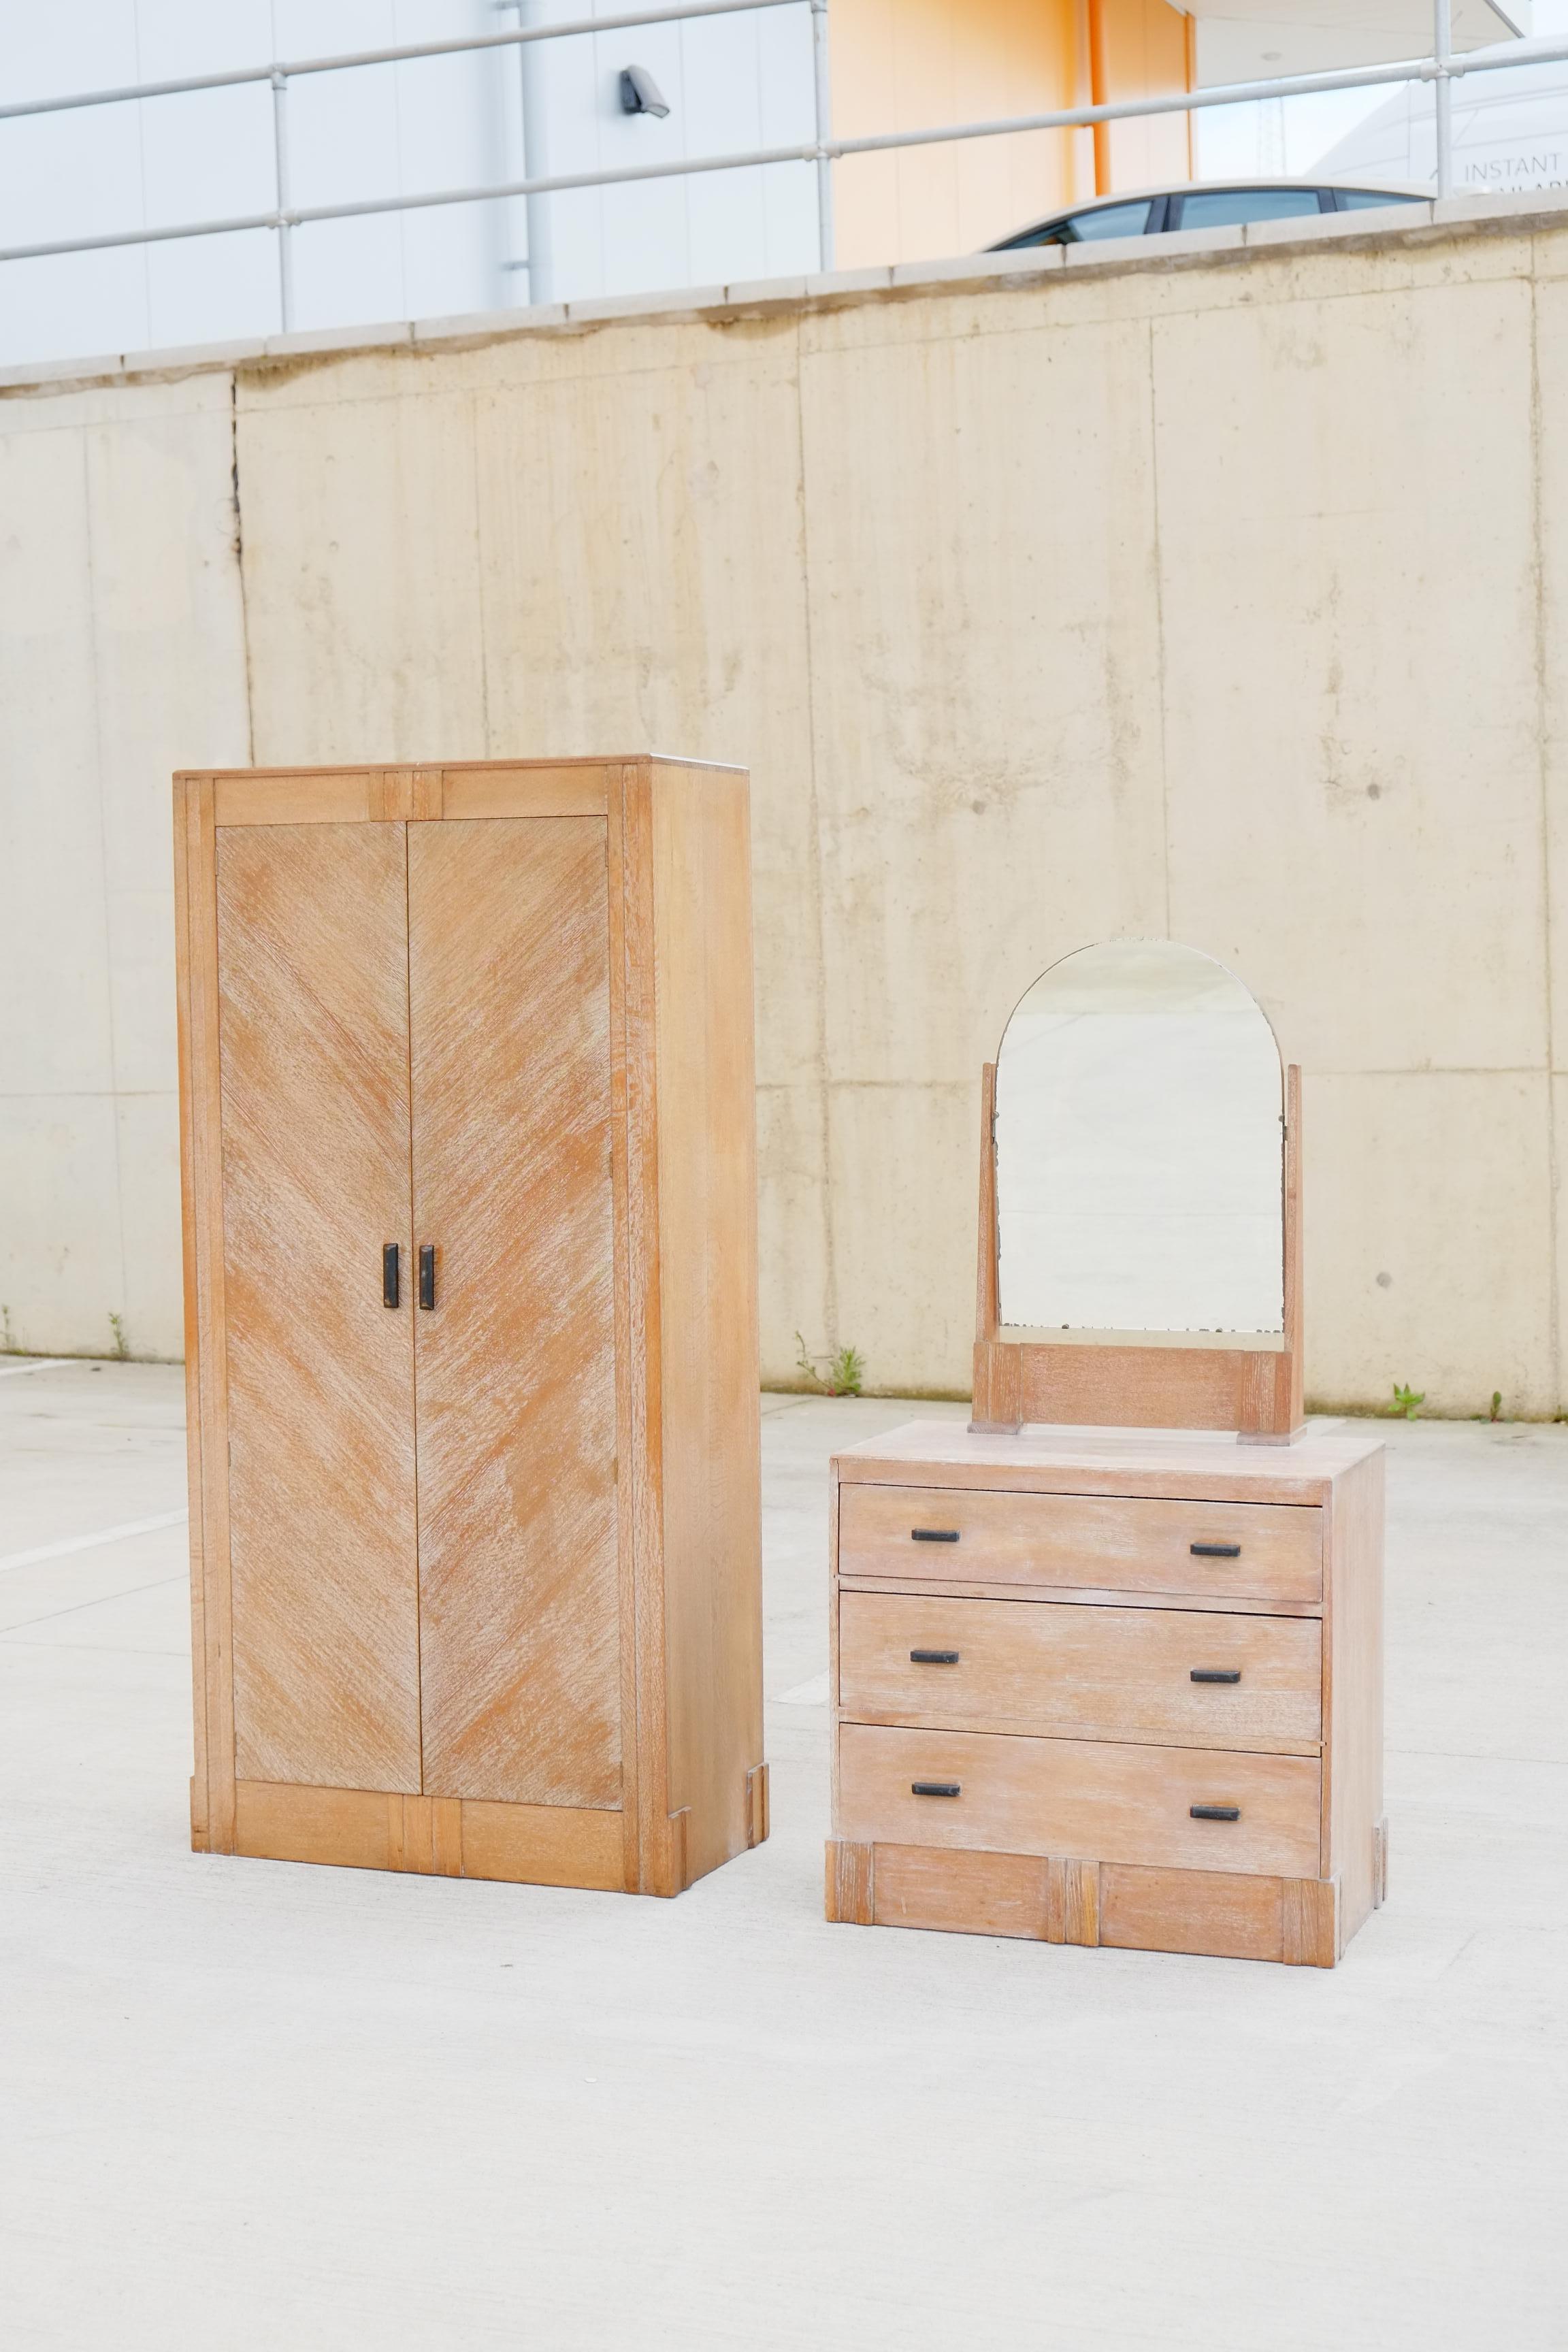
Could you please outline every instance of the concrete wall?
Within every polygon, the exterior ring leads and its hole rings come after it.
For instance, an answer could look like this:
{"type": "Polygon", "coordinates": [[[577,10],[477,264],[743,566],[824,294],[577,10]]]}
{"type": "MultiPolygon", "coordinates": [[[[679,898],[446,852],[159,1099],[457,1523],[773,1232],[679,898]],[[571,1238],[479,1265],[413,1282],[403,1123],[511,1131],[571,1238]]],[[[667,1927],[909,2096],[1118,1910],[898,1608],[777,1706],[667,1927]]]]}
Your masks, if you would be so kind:
{"type": "Polygon", "coordinates": [[[232,381],[220,371],[175,383],[139,383],[0,401],[0,1343],[34,1349],[111,1352],[115,1315],[135,1352],[174,1356],[182,1345],[168,771],[178,759],[243,761],[250,756],[242,605],[232,497],[232,381]]]}
{"type": "Polygon", "coordinates": [[[1454,206],[1384,235],[1333,222],[990,263],[629,315],[592,303],[527,330],[302,351],[71,389],[17,383],[0,402],[6,1011],[0,1031],[0,1290],[16,1343],[101,1349],[116,1313],[137,1353],[179,1348],[165,772],[176,764],[492,756],[658,748],[746,761],[754,772],[764,1370],[787,1377],[796,1344],[855,1343],[879,1388],[964,1389],[971,1334],[978,1071],[1021,989],[1051,959],[1098,936],[1170,932],[1236,966],[1306,1069],[1309,1387],[1321,1401],[1373,1403],[1409,1381],[1440,1411],[1563,1411],[1559,1170],[1568,1132],[1563,590],[1568,582],[1568,205],[1535,198],[1536,210],[1454,206]]]}

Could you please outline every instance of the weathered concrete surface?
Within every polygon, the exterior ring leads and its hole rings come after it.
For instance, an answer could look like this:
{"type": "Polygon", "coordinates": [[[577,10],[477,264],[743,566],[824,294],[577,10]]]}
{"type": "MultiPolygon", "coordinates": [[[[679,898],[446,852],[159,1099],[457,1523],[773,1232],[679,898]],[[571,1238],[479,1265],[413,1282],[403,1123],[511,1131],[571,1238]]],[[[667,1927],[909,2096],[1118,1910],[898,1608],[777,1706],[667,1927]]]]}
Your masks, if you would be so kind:
{"type": "Polygon", "coordinates": [[[0,1297],[27,1347],[100,1348],[111,1308],[137,1349],[177,1352],[166,898],[152,904],[137,991],[110,982],[90,821],[102,809],[163,875],[163,770],[178,762],[500,756],[656,747],[746,761],[754,773],[764,1370],[787,1377],[796,1345],[857,1344],[877,1386],[963,1391],[971,1334],[978,1072],[1015,999],[1047,961],[1100,935],[1168,931],[1236,965],[1307,1070],[1309,1387],[1321,1401],[1374,1403],[1408,1381],[1439,1411],[1568,1412],[1561,1170],[1568,1134],[1563,603],[1568,564],[1568,199],[1426,207],[1396,233],[1326,221],[1059,256],[1001,257],[985,278],[880,272],[765,301],[579,306],[526,331],[398,332],[370,351],[274,351],[183,384],[16,393],[0,417],[72,478],[138,403],[187,403],[174,494],[53,546],[47,520],[70,500],[38,478],[7,607],[27,616],[58,574],[55,634],[18,659],[19,974],[35,1017],[5,1028],[2,1088],[20,1138],[0,1218],[0,1297]],[[94,583],[112,559],[147,622],[142,659],[116,675],[89,666],[94,583]],[[244,574],[227,555],[229,457],[237,456],[244,574]]]}
{"type": "Polygon", "coordinates": [[[821,1916],[826,1769],[825,1469],[829,1450],[905,1418],[900,1405],[767,1400],[766,1611],[773,1839],[673,1904],[195,1857],[185,1848],[188,1701],[183,1530],[175,1527],[13,1569],[14,1554],[180,1508],[184,1480],[178,1373],[136,1365],[0,1376],[0,2251],[7,2341],[32,2352],[1007,2352],[1036,2345],[1190,2351],[1557,2352],[1568,2280],[1560,2189],[1568,2158],[1568,2047],[1561,1993],[1568,1916],[1568,1752],[1561,1698],[1568,1656],[1568,1430],[1391,1424],[1388,1690],[1392,1894],[1334,1973],[826,1926],[821,1916]]]}
{"type": "Polygon", "coordinates": [[[222,372],[174,383],[127,384],[0,402],[0,1345],[103,1351],[114,1345],[110,1316],[119,1314],[129,1343],[154,1354],[177,1354],[182,1328],[169,772],[193,744],[212,763],[249,756],[240,580],[234,544],[232,385],[222,372]]]}

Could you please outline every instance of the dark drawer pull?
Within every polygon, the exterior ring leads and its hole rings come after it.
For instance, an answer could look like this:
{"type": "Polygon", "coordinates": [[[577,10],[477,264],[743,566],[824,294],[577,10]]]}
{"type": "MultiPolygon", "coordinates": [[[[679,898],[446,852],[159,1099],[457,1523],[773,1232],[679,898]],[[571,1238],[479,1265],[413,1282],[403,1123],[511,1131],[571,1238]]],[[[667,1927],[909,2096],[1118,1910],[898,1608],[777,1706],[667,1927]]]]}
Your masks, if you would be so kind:
{"type": "Polygon", "coordinates": [[[942,1543],[957,1543],[960,1539],[960,1532],[956,1530],[948,1530],[917,1528],[910,1530],[911,1540],[942,1543]]]}
{"type": "Polygon", "coordinates": [[[384,1244],[383,1256],[383,1295],[384,1307],[397,1308],[400,1302],[400,1249],[397,1244],[384,1244]]]}
{"type": "Polygon", "coordinates": [[[917,1796],[942,1798],[957,1798],[961,1792],[961,1784],[952,1782],[927,1781],[917,1781],[910,1784],[911,1793],[917,1796]]]}
{"type": "Polygon", "coordinates": [[[1194,1668],[1190,1671],[1190,1679],[1194,1684],[1229,1685],[1239,1684],[1242,1677],[1240,1669],[1194,1668]]]}
{"type": "Polygon", "coordinates": [[[434,1309],[436,1302],[436,1252],[433,1244],[423,1244],[418,1249],[418,1306],[426,1311],[434,1309]]]}
{"type": "Polygon", "coordinates": [[[1241,1818],[1239,1807],[1207,1804],[1195,1804],[1189,1808],[1190,1817],[1195,1820],[1224,1822],[1236,1822],[1241,1818]]]}
{"type": "Polygon", "coordinates": [[[910,1662],[935,1664],[953,1664],[960,1662],[960,1653],[955,1650],[912,1649],[910,1654],[910,1662]]]}
{"type": "Polygon", "coordinates": [[[1189,1546],[1192,1556],[1210,1558],[1238,1558],[1242,1549],[1239,1544],[1228,1544],[1194,1542],[1189,1546]]]}

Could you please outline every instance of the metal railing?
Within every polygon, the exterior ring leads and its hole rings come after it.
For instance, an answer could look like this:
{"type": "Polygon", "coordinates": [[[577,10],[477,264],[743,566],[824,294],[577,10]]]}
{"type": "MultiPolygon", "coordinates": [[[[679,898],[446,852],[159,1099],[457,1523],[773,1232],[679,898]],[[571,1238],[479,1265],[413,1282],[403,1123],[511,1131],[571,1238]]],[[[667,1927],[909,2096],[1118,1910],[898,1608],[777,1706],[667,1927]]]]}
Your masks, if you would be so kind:
{"type": "Polygon", "coordinates": [[[831,136],[826,0],[685,0],[679,5],[545,24],[420,44],[285,61],[195,77],[0,104],[0,121],[263,83],[273,92],[274,205],[260,213],[0,248],[0,263],[258,230],[273,230],[279,236],[279,305],[285,332],[293,325],[292,233],[313,223],[521,197],[532,200],[571,191],[806,162],[816,167],[820,268],[834,267],[832,163],[845,157],[1026,132],[1076,129],[1251,102],[1413,82],[1435,82],[1437,194],[1447,196],[1453,189],[1452,87],[1471,73],[1568,60],[1568,40],[1521,42],[1516,50],[1457,56],[1452,49],[1451,0],[1433,0],[1433,47],[1426,55],[1381,65],[1268,79],[1011,117],[848,138],[831,136]],[[289,83],[305,76],[507,48],[632,28],[755,12],[777,6],[806,6],[812,18],[816,136],[806,143],[571,173],[533,175],[516,181],[319,205],[297,205],[290,201],[287,101],[289,83]]]}

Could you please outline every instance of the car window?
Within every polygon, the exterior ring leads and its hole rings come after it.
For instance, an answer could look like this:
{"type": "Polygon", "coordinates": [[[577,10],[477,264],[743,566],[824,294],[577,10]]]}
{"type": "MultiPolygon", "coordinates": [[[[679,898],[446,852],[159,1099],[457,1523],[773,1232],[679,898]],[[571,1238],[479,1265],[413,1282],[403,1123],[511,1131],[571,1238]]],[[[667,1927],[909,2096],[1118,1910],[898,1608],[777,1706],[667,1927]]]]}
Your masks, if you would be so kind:
{"type": "Polygon", "coordinates": [[[1075,215],[1058,226],[1052,240],[1065,243],[1092,239],[1142,236],[1146,232],[1152,206],[1148,200],[1098,207],[1075,215]]]}
{"type": "Polygon", "coordinates": [[[1203,229],[1315,214],[1321,210],[1318,190],[1310,188],[1266,188],[1200,190],[1181,198],[1180,215],[1174,226],[1184,229],[1203,229]]]}
{"type": "Polygon", "coordinates": [[[1412,194],[1377,191],[1342,190],[1338,192],[1338,207],[1342,211],[1382,208],[1401,205],[1419,203],[1424,200],[1412,194]]]}

